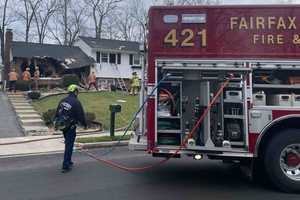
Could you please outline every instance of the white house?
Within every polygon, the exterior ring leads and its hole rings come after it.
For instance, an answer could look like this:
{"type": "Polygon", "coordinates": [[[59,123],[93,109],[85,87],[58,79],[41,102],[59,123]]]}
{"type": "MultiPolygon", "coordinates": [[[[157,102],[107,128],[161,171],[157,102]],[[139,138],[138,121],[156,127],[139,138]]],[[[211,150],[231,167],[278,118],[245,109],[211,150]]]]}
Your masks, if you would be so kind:
{"type": "Polygon", "coordinates": [[[128,83],[131,77],[133,72],[137,72],[138,76],[141,77],[141,56],[139,52],[139,43],[137,42],[126,41],[105,39],[97,39],[90,37],[86,37],[80,36],[78,40],[74,45],[80,47],[83,52],[94,59],[96,62],[91,70],[91,71],[95,71],[99,86],[114,84],[120,84],[120,81],[128,83]]]}

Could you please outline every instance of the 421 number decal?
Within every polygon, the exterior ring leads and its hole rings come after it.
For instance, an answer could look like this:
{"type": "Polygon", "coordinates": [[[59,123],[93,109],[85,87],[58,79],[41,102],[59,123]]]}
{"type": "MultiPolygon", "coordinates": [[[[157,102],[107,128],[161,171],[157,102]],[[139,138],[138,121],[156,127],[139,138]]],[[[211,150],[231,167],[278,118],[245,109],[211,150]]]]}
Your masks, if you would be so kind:
{"type": "Polygon", "coordinates": [[[202,29],[202,30],[198,32],[194,32],[192,29],[183,29],[182,31],[178,31],[175,29],[171,29],[167,34],[164,39],[164,44],[167,44],[172,46],[173,47],[177,46],[178,44],[182,47],[193,47],[195,46],[195,42],[194,41],[198,39],[200,40],[200,46],[202,47],[206,47],[207,45],[207,38],[206,29],[202,29]],[[178,36],[179,34],[183,40],[181,41],[179,41],[178,36]]]}

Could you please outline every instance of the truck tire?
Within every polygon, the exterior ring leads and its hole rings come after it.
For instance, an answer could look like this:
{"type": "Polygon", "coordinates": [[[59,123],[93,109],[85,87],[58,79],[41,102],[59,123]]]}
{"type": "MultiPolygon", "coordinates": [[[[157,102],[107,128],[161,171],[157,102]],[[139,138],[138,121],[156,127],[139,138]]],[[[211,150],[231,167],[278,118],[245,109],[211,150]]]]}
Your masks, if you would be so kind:
{"type": "Polygon", "coordinates": [[[300,193],[300,129],[287,129],[282,131],[273,138],[268,142],[264,156],[264,164],[265,170],[271,183],[281,191],[285,192],[300,193]]]}

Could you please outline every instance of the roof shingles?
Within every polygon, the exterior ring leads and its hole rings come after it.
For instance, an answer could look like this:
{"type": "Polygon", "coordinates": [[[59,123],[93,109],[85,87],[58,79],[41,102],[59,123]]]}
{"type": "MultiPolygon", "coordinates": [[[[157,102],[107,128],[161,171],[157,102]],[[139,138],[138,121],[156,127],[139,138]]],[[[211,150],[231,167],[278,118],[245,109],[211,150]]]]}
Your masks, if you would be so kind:
{"type": "Polygon", "coordinates": [[[105,39],[98,39],[90,37],[80,36],[79,37],[79,38],[92,48],[108,50],[125,51],[135,52],[139,52],[139,44],[138,42],[128,41],[117,40],[105,39]]]}
{"type": "Polygon", "coordinates": [[[43,58],[44,57],[52,58],[58,61],[59,62],[68,69],[72,69],[84,67],[89,65],[95,62],[92,58],[87,56],[79,47],[73,47],[60,45],[50,44],[27,43],[25,42],[13,41],[12,44],[12,56],[15,57],[26,58],[39,57],[43,58]]]}

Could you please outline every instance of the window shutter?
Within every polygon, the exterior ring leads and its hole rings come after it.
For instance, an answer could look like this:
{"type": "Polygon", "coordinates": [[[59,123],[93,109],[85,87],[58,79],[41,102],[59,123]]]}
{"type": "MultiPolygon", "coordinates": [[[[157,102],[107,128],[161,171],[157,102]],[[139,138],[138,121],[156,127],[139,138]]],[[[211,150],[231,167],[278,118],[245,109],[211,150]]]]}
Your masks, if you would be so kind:
{"type": "Polygon", "coordinates": [[[133,54],[130,54],[129,59],[129,65],[133,65],[133,54]]]}
{"type": "Polygon", "coordinates": [[[115,64],[116,62],[116,54],[110,53],[109,56],[109,63],[115,64]]]}
{"type": "Polygon", "coordinates": [[[100,63],[100,52],[97,51],[96,54],[96,62],[99,63],[100,63]]]}
{"type": "Polygon", "coordinates": [[[117,55],[117,64],[121,64],[121,54],[119,52],[117,55]]]}

